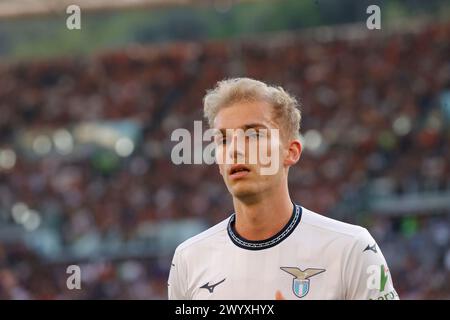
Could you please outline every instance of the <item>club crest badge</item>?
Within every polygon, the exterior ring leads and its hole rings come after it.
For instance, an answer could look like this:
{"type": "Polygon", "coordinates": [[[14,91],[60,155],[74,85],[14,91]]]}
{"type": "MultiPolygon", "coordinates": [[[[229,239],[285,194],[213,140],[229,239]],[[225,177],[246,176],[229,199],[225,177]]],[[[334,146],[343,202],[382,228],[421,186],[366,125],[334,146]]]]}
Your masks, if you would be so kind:
{"type": "Polygon", "coordinates": [[[301,298],[307,295],[309,291],[310,287],[310,278],[323,272],[327,270],[324,269],[310,268],[304,270],[294,267],[280,267],[280,269],[294,276],[292,286],[293,293],[299,298],[301,298]]]}

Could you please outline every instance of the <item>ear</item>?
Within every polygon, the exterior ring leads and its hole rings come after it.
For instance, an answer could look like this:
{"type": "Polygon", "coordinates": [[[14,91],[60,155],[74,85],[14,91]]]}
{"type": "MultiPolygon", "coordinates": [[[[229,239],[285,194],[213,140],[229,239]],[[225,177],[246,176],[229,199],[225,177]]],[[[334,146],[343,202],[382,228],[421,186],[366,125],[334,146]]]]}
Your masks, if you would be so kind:
{"type": "Polygon", "coordinates": [[[289,143],[287,150],[287,154],[284,160],[284,165],[287,166],[292,166],[296,164],[299,160],[302,152],[302,146],[300,141],[296,139],[297,140],[291,140],[289,143]]]}

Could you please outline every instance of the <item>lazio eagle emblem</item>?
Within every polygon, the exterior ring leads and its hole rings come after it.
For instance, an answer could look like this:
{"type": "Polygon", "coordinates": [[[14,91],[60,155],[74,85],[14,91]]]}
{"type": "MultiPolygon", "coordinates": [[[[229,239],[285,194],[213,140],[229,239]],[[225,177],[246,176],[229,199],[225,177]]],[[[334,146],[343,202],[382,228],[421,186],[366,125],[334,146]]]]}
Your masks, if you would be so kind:
{"type": "Polygon", "coordinates": [[[294,267],[280,267],[280,269],[294,276],[292,287],[294,294],[299,298],[306,296],[309,291],[310,285],[310,278],[327,270],[324,269],[310,268],[304,270],[294,267]]]}

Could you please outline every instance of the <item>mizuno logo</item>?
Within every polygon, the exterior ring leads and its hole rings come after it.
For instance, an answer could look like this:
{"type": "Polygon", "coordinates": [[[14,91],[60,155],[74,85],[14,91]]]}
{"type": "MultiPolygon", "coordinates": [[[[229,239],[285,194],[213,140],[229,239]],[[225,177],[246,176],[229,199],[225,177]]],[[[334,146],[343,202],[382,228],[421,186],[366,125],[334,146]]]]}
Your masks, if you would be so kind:
{"type": "Polygon", "coordinates": [[[213,293],[214,290],[216,286],[217,286],[222,283],[227,279],[225,277],[224,279],[220,281],[215,284],[209,285],[209,282],[208,282],[199,288],[203,288],[206,289],[211,293],[213,293]]]}
{"type": "Polygon", "coordinates": [[[377,250],[375,242],[372,246],[368,245],[367,246],[363,251],[364,252],[370,250],[374,252],[375,253],[377,253],[377,250]]]}

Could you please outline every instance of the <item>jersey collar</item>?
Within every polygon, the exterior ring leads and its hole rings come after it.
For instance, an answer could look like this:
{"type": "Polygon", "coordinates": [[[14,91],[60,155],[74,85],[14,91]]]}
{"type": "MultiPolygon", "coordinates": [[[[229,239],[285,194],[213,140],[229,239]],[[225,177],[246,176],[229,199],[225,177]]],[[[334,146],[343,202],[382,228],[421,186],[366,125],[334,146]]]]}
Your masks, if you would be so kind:
{"type": "Polygon", "coordinates": [[[233,213],[229,219],[227,230],[229,236],[232,242],[239,247],[244,249],[253,250],[260,250],[269,248],[274,246],[280,243],[290,235],[299,223],[301,219],[302,211],[302,207],[298,205],[294,204],[293,212],[291,217],[287,224],[278,233],[271,237],[267,239],[263,240],[248,240],[240,236],[235,230],[235,213],[233,213]]]}

